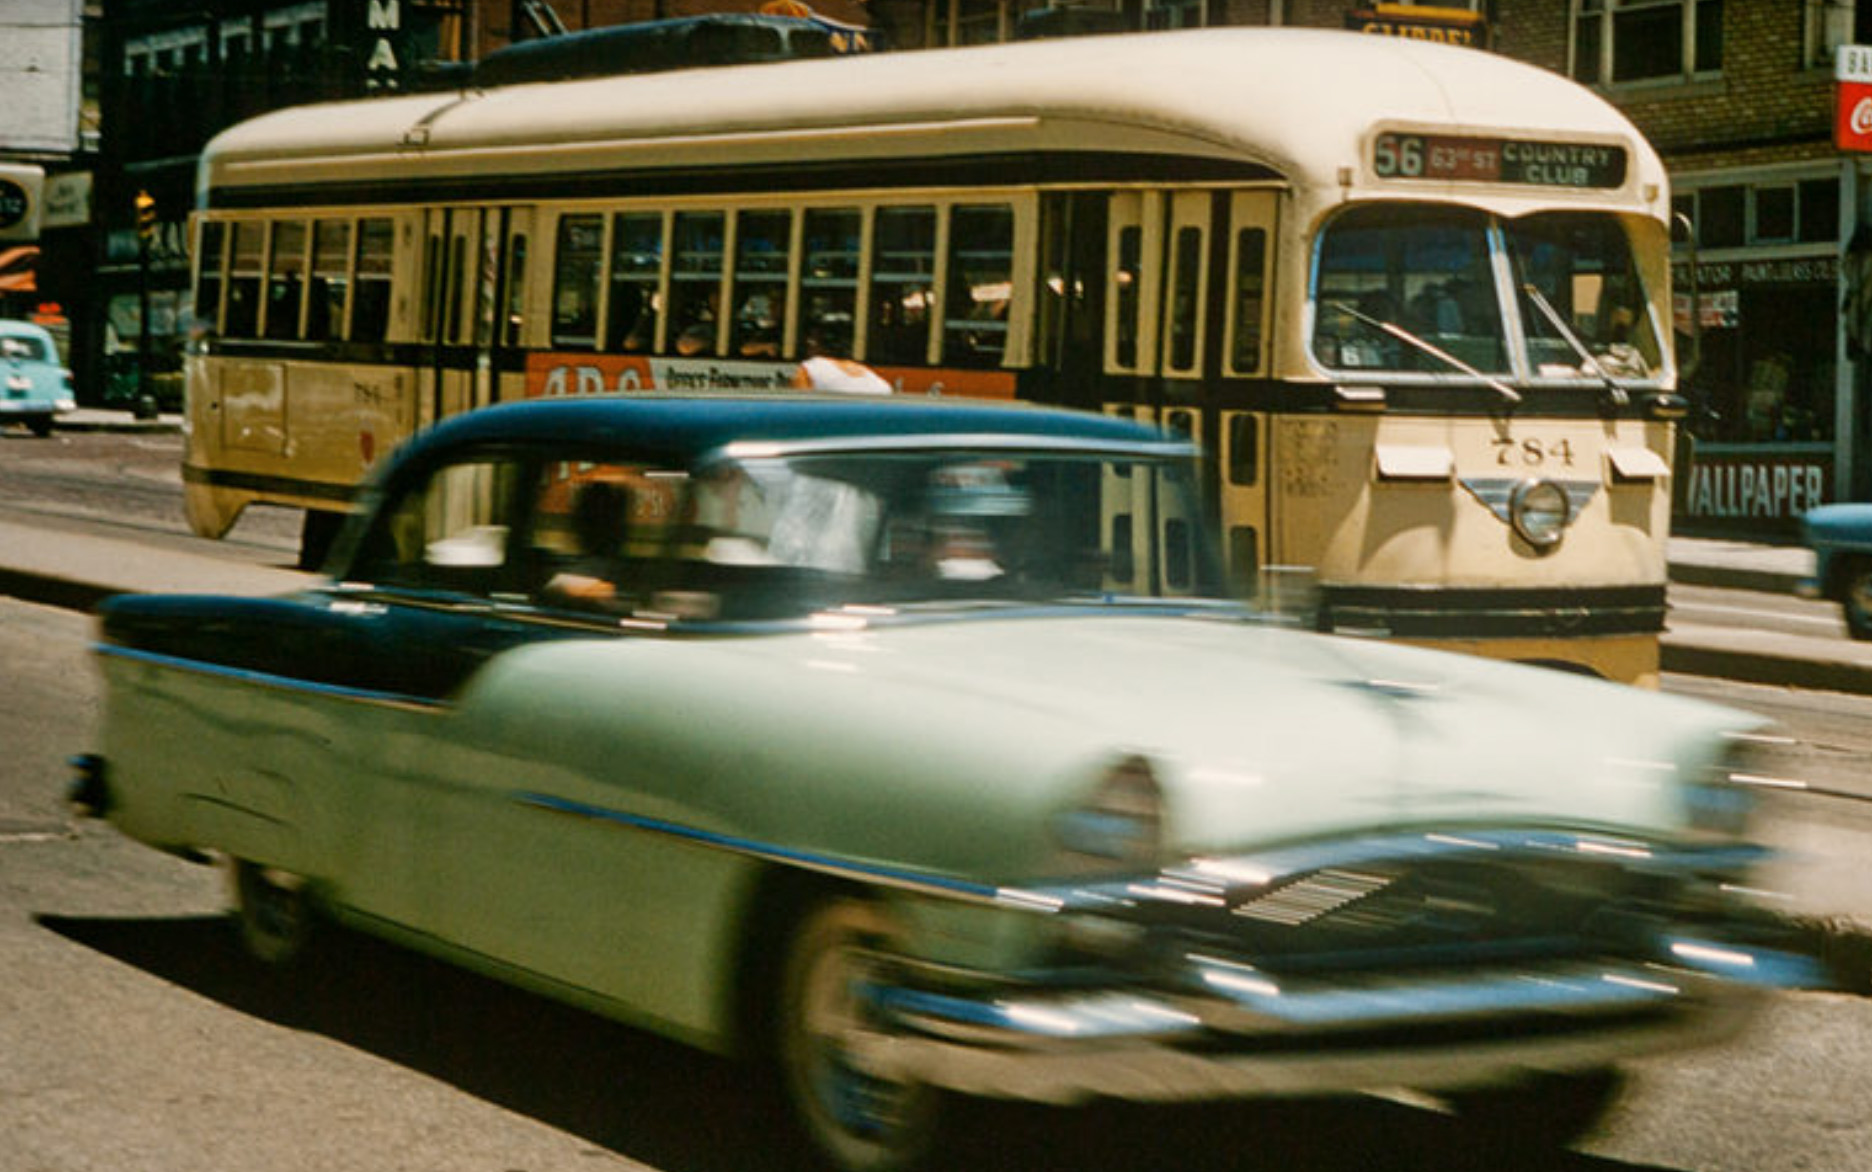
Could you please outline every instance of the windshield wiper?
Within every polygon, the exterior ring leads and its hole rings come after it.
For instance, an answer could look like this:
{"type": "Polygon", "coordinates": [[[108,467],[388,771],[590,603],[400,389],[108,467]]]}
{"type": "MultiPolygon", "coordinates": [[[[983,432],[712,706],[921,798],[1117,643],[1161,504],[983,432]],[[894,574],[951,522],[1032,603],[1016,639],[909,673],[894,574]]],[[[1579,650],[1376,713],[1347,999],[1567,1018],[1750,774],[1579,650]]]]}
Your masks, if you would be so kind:
{"type": "Polygon", "coordinates": [[[1617,382],[1577,336],[1537,286],[1530,282],[1522,285],[1524,293],[1582,361],[1582,368],[1597,376],[1604,385],[1611,407],[1623,407],[1630,403],[1630,395],[1626,388],[1617,382]]]}
{"type": "Polygon", "coordinates": [[[1519,404],[1522,400],[1522,395],[1498,379],[1486,374],[1437,346],[1394,323],[1366,314],[1347,303],[1332,301],[1328,305],[1425,353],[1458,371],[1480,381],[1498,393],[1509,402],[1519,404]]]}

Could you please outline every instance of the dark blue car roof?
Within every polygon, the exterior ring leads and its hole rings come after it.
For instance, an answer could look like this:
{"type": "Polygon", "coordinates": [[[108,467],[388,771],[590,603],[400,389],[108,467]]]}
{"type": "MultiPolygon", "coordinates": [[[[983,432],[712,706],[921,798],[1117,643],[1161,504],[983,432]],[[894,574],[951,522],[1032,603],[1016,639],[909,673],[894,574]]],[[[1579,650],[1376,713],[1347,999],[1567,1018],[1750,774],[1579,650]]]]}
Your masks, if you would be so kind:
{"type": "Polygon", "coordinates": [[[567,397],[498,405],[457,416],[415,438],[403,454],[405,461],[440,449],[508,443],[560,442],[627,449],[644,455],[695,456],[738,442],[780,442],[872,436],[911,437],[993,437],[1078,442],[1093,446],[1165,445],[1164,433],[1126,420],[1084,412],[1020,405],[918,397],[884,398],[789,393],[762,396],[629,394],[567,397]]]}

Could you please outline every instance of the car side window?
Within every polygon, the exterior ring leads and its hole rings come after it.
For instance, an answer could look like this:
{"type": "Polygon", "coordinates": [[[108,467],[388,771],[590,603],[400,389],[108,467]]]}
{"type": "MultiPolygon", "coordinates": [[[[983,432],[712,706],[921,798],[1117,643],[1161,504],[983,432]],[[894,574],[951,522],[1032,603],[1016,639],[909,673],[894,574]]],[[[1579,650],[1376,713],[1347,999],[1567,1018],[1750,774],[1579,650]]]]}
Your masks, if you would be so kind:
{"type": "Polygon", "coordinates": [[[515,487],[520,481],[520,466],[506,460],[476,460],[441,466],[431,476],[389,504],[379,516],[351,576],[381,585],[491,596],[504,591],[510,585],[509,546],[515,507],[515,487]]]}
{"type": "Polygon", "coordinates": [[[529,481],[529,522],[523,554],[532,597],[544,606],[621,613],[640,608],[663,575],[658,562],[671,550],[688,478],[680,472],[634,463],[566,460],[545,463],[529,481]]]}

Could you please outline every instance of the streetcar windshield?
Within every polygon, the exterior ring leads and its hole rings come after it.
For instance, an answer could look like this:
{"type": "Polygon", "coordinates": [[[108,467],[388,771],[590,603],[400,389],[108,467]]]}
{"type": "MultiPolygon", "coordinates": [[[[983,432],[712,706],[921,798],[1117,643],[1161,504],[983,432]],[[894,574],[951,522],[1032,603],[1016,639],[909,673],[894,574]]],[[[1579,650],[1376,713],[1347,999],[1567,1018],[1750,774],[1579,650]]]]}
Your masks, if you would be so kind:
{"type": "Polygon", "coordinates": [[[1388,203],[1351,209],[1331,222],[1321,236],[1314,279],[1313,354],[1322,367],[1338,372],[1605,382],[1656,378],[1662,370],[1661,350],[1626,233],[1615,218],[1604,213],[1546,212],[1506,221],[1475,209],[1388,203]]]}

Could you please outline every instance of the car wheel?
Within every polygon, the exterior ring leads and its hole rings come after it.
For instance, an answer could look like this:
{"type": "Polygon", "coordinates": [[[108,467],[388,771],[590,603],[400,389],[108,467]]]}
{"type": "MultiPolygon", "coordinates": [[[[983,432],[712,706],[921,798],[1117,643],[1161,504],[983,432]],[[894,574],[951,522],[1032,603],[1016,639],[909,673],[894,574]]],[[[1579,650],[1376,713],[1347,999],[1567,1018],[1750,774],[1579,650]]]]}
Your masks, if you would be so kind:
{"type": "Polygon", "coordinates": [[[934,1089],[918,1083],[900,1082],[859,1068],[850,1044],[854,1035],[868,1026],[860,986],[872,968],[875,946],[892,935],[888,921],[876,904],[849,897],[816,902],[796,922],[781,971],[777,1019],[777,1058],[782,1088],[805,1139],[835,1166],[849,1172],[903,1172],[924,1162],[934,1145],[939,1095],[934,1089]]]}
{"type": "Polygon", "coordinates": [[[1872,558],[1857,558],[1845,568],[1840,595],[1844,618],[1850,635],[1856,640],[1872,640],[1872,558]]]}
{"type": "Polygon", "coordinates": [[[53,432],[53,423],[51,418],[34,417],[28,421],[27,425],[33,434],[40,438],[48,438],[53,432]]]}
{"type": "Polygon", "coordinates": [[[317,919],[300,881],[294,876],[241,859],[231,863],[231,883],[234,899],[234,915],[243,943],[251,954],[269,965],[288,965],[305,954],[317,919]]]}
{"type": "Polygon", "coordinates": [[[1482,1143],[1524,1150],[1558,1149],[1589,1132],[1614,1102],[1623,1086],[1621,1075],[1609,1068],[1579,1072],[1532,1074],[1522,1081],[1504,1086],[1453,1093],[1444,1098],[1462,1122],[1482,1143]]]}

